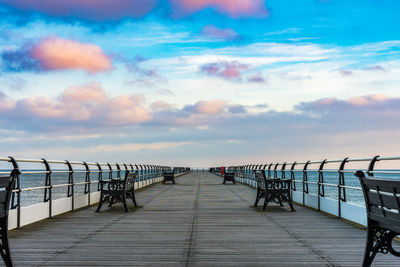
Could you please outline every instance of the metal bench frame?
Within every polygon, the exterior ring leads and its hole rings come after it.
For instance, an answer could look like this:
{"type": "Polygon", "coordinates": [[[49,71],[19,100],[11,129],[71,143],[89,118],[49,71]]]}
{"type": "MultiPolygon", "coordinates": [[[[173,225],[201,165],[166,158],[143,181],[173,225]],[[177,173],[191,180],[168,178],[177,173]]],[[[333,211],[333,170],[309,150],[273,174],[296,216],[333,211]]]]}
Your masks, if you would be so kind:
{"type": "Polygon", "coordinates": [[[236,185],[235,177],[235,173],[233,172],[226,172],[225,174],[224,172],[224,177],[223,184],[227,183],[225,182],[228,181],[232,181],[234,185],[235,183],[236,185]]]}
{"type": "Polygon", "coordinates": [[[104,202],[108,202],[110,208],[114,204],[120,202],[122,203],[124,208],[126,212],[129,212],[127,205],[126,199],[131,198],[135,207],[138,207],[135,198],[134,188],[136,177],[136,173],[128,171],[125,176],[124,180],[120,179],[116,179],[106,180],[99,181],[101,190],[100,200],[97,208],[96,212],[99,212],[104,202]]]}
{"type": "Polygon", "coordinates": [[[0,247],[0,253],[3,259],[3,260],[7,267],[13,267],[12,259],[9,247],[8,238],[8,217],[11,195],[11,193],[15,186],[15,182],[17,177],[20,173],[18,169],[14,169],[9,176],[4,176],[0,177],[0,209],[1,207],[0,214],[0,236],[1,240],[0,247]]]}
{"type": "Polygon", "coordinates": [[[163,180],[162,184],[165,184],[165,182],[170,181],[174,184],[175,184],[175,178],[174,171],[170,172],[163,172],[163,180]]]}
{"type": "Polygon", "coordinates": [[[287,179],[267,179],[265,173],[261,171],[255,171],[254,173],[256,178],[257,184],[257,193],[255,202],[253,207],[257,207],[258,203],[260,199],[264,198],[263,210],[264,212],[269,202],[274,201],[272,202],[278,203],[282,208],[284,201],[288,203],[290,207],[291,211],[295,211],[291,198],[291,180],[287,179]]]}
{"type": "Polygon", "coordinates": [[[400,235],[400,181],[371,177],[366,177],[363,171],[358,171],[354,174],[359,178],[364,195],[367,214],[367,238],[365,252],[362,266],[367,267],[371,265],[377,253],[387,254],[389,252],[395,256],[400,257],[400,252],[395,250],[392,245],[393,239],[398,235],[400,235]]]}

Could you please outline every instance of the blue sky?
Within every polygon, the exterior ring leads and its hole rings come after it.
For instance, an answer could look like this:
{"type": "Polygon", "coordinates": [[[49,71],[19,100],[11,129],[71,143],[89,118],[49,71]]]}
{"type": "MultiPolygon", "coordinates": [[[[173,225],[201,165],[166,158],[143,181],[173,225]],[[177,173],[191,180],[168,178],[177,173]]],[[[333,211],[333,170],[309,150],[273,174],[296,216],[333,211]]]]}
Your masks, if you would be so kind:
{"type": "Polygon", "coordinates": [[[199,166],[253,162],[285,161],[353,156],[397,155],[400,112],[400,30],[400,1],[288,0],[117,0],[111,4],[104,0],[39,1],[23,0],[0,0],[0,144],[3,156],[40,157],[94,161],[122,161],[199,166]]]}

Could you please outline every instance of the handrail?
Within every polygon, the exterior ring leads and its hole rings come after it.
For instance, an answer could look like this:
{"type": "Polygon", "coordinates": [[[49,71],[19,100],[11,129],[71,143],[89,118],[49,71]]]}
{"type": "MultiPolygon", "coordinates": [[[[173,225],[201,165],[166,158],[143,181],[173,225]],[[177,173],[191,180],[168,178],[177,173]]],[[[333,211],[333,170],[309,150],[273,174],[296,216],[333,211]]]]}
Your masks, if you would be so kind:
{"type": "MultiPolygon", "coordinates": [[[[51,218],[53,211],[54,189],[67,188],[66,196],[71,198],[71,210],[74,210],[74,200],[77,195],[74,188],[80,185],[84,186],[84,192],[79,194],[87,197],[87,206],[91,206],[91,184],[97,184],[104,179],[103,173],[108,173],[108,179],[115,177],[120,178],[125,175],[127,171],[134,171],[138,173],[138,177],[137,182],[146,182],[146,186],[150,184],[149,179],[160,177],[162,176],[163,171],[174,169],[177,174],[188,170],[188,168],[182,167],[174,167],[162,165],[125,163],[118,163],[104,162],[100,163],[96,162],[74,161],[62,160],[32,159],[7,157],[0,157],[0,162],[8,162],[12,164],[10,171],[1,170],[0,173],[8,173],[12,170],[18,169],[20,174],[17,176],[15,188],[12,191],[11,211],[15,209],[17,212],[17,228],[21,228],[21,195],[25,192],[43,190],[43,202],[49,202],[49,208],[48,217],[51,218]],[[44,175],[45,179],[44,185],[40,186],[34,186],[21,188],[21,177],[26,175],[44,175]],[[20,170],[19,163],[30,163],[34,165],[40,164],[40,169],[34,169],[20,170]],[[61,183],[55,178],[65,174],[65,179],[61,183]],[[84,181],[77,181],[74,177],[80,174],[84,181]]],[[[98,185],[95,191],[99,191],[100,187],[98,185]]]]}
{"type": "Polygon", "coordinates": [[[256,170],[264,172],[267,177],[274,178],[290,179],[292,182],[292,193],[301,194],[303,199],[299,201],[302,205],[310,205],[306,202],[311,200],[310,196],[314,197],[316,201],[313,207],[321,211],[321,201],[328,198],[332,200],[332,194],[336,195],[337,207],[337,216],[342,218],[342,206],[349,201],[348,199],[355,196],[349,194],[346,190],[352,190],[361,191],[361,188],[358,184],[358,180],[353,175],[349,176],[352,179],[350,184],[346,184],[346,179],[345,175],[353,174],[356,170],[363,170],[370,176],[374,176],[374,174],[385,175],[397,175],[400,179],[400,169],[377,169],[376,164],[387,161],[400,160],[400,156],[375,156],[371,157],[350,158],[338,159],[332,159],[286,162],[274,162],[263,164],[250,164],[228,167],[233,169],[237,176],[251,186],[256,187],[255,175],[252,173],[256,170]],[[355,163],[361,163],[365,164],[364,168],[348,168],[348,166],[355,163]],[[332,163],[338,163],[338,167],[332,167],[332,163]],[[337,180],[332,180],[336,172],[337,180]],[[300,189],[295,186],[300,184],[300,189]],[[325,181],[327,176],[330,180],[325,181]],[[314,190],[310,191],[309,186],[314,190]],[[330,195],[327,195],[327,188],[330,195]]]}

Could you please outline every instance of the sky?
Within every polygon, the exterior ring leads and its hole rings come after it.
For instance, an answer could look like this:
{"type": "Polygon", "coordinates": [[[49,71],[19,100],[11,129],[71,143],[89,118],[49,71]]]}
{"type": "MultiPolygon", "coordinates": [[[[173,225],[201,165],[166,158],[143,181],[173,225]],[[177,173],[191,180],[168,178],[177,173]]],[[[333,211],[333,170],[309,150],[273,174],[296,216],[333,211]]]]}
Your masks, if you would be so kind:
{"type": "Polygon", "coordinates": [[[162,164],[168,165],[205,166],[331,159],[350,157],[362,157],[399,155],[400,113],[400,1],[396,0],[107,0],[0,0],[0,155],[17,157],[162,164]]]}

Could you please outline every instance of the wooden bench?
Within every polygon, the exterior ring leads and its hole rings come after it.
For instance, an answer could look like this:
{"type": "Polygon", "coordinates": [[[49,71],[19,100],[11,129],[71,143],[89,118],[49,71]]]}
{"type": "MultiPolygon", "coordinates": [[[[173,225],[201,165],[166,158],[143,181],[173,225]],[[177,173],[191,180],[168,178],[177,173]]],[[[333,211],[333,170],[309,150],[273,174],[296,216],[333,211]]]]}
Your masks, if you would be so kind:
{"type": "Polygon", "coordinates": [[[174,171],[170,172],[163,172],[163,180],[162,184],[165,184],[165,182],[170,181],[172,181],[173,184],[175,184],[175,181],[174,177],[175,179],[174,171]]]}
{"type": "Polygon", "coordinates": [[[367,214],[367,238],[365,252],[362,266],[367,267],[371,265],[374,258],[377,253],[382,253],[386,254],[389,252],[395,256],[400,257],[400,251],[397,251],[393,248],[392,243],[395,236],[400,235],[400,180],[394,180],[372,177],[366,177],[362,171],[358,171],[354,174],[359,178],[364,195],[367,214]]]}
{"type": "Polygon", "coordinates": [[[292,203],[291,196],[291,180],[287,179],[271,179],[266,177],[264,172],[259,171],[255,171],[255,176],[257,183],[257,193],[255,202],[253,207],[257,207],[258,203],[260,199],[264,198],[263,210],[264,212],[269,202],[274,201],[272,202],[278,203],[283,206],[282,202],[286,202],[289,204],[291,211],[295,211],[292,203]]]}
{"type": "Polygon", "coordinates": [[[0,234],[1,238],[0,251],[1,255],[6,266],[9,267],[13,266],[11,255],[8,242],[8,216],[10,203],[11,193],[15,185],[15,181],[17,177],[20,173],[18,170],[13,170],[9,176],[4,176],[0,177],[0,234]]]}
{"type": "Polygon", "coordinates": [[[235,173],[231,172],[228,172],[224,174],[224,177],[223,184],[227,183],[225,182],[227,181],[232,181],[234,185],[235,183],[236,185],[235,178],[235,173]]]}
{"type": "Polygon", "coordinates": [[[99,212],[104,202],[108,202],[110,208],[114,204],[118,202],[122,203],[125,210],[127,212],[129,211],[127,205],[126,199],[131,198],[135,207],[137,207],[137,204],[135,198],[134,188],[136,176],[136,172],[127,172],[124,179],[118,179],[104,180],[99,182],[101,190],[100,200],[96,212],[99,212]]]}

